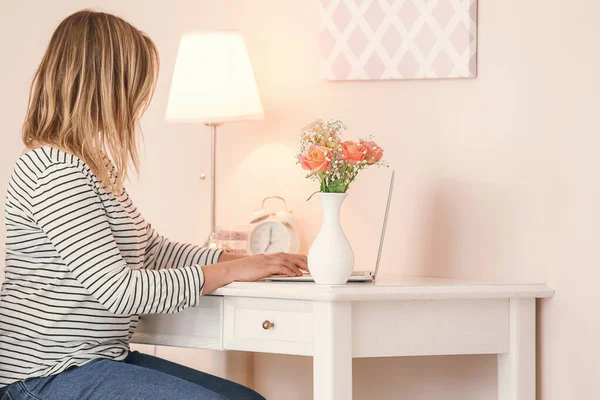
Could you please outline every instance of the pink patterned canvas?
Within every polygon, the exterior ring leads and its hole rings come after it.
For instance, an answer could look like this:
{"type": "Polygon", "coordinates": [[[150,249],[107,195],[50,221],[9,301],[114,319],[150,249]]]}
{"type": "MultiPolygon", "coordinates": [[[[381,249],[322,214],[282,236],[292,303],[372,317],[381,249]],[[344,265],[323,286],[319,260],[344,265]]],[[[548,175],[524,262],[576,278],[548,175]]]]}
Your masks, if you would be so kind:
{"type": "Polygon", "coordinates": [[[320,32],[321,78],[328,80],[428,79],[435,78],[476,78],[477,0],[321,0],[321,28],[320,32]]]}

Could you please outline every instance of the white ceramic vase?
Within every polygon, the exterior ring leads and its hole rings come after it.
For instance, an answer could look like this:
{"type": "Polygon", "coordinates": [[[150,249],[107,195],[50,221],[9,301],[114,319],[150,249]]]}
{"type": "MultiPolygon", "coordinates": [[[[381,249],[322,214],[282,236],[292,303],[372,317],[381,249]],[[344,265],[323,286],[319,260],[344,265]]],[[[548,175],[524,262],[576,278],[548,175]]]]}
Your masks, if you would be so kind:
{"type": "Polygon", "coordinates": [[[323,206],[323,223],[320,231],[310,248],[308,255],[308,267],[311,274],[317,284],[325,284],[332,285],[345,284],[348,280],[354,268],[354,255],[351,247],[342,229],[340,219],[340,212],[342,204],[348,193],[316,193],[323,206]]]}

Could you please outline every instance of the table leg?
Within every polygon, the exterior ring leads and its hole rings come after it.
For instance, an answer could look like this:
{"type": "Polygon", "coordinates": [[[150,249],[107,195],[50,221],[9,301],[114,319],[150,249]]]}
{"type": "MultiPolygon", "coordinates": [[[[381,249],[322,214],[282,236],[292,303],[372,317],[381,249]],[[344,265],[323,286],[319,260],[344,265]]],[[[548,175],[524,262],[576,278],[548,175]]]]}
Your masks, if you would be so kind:
{"type": "Polygon", "coordinates": [[[510,349],[508,354],[498,354],[498,400],[535,400],[536,392],[536,322],[535,299],[529,298],[512,298],[510,302],[510,349]]]}
{"type": "Polygon", "coordinates": [[[314,400],[352,400],[352,343],[351,302],[314,302],[314,317],[313,358],[314,392],[314,400]]]}

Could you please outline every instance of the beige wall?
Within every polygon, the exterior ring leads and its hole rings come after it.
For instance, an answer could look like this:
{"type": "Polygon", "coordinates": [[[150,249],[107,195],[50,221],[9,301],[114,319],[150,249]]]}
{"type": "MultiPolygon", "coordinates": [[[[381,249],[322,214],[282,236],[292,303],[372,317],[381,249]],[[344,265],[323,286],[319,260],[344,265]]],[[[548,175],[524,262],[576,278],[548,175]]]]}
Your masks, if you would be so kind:
{"type": "MultiPolygon", "coordinates": [[[[479,77],[474,80],[455,80],[328,83],[318,79],[318,1],[251,0],[203,1],[0,1],[0,186],[5,187],[13,162],[21,150],[18,137],[24,111],[29,80],[54,26],[68,13],[87,6],[118,13],[148,32],[156,41],[162,56],[162,71],[155,99],[144,120],[146,156],[140,181],[131,184],[131,192],[148,219],[172,238],[202,242],[208,220],[207,186],[197,178],[208,166],[208,131],[200,125],[166,125],[163,117],[179,34],[192,29],[239,28],[245,37],[265,108],[265,121],[224,125],[219,134],[219,223],[232,226],[244,221],[265,195],[280,194],[289,199],[301,223],[304,250],[316,233],[321,219],[318,202],[304,203],[304,198],[313,188],[292,160],[298,127],[316,117],[344,119],[354,136],[374,133],[386,148],[386,156],[398,171],[383,264],[383,274],[421,274],[470,278],[544,281],[557,290],[556,298],[539,303],[539,398],[545,400],[589,399],[597,397],[596,381],[600,370],[600,324],[597,308],[599,301],[600,255],[597,251],[600,221],[600,177],[597,154],[600,143],[597,117],[600,61],[597,55],[599,3],[585,0],[479,1],[479,77]]],[[[495,358],[487,356],[361,360],[354,362],[356,398],[406,399],[495,399],[495,358]]],[[[309,358],[258,355],[254,356],[254,383],[270,399],[309,399],[312,372],[309,358]]],[[[354,188],[344,211],[345,227],[362,265],[373,262],[379,218],[372,219],[357,205],[372,197],[380,204],[385,175],[376,171],[366,173],[354,188]]],[[[218,354],[159,349],[157,354],[214,371],[218,354]]]]}

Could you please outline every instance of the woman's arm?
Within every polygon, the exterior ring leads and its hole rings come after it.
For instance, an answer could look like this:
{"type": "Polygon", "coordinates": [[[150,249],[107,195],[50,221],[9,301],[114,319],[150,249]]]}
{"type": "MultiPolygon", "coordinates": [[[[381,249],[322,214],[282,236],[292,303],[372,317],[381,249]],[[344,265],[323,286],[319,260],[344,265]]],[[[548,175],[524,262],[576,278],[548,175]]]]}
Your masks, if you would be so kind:
{"type": "Polygon", "coordinates": [[[169,268],[180,268],[195,265],[200,265],[202,266],[216,263],[221,256],[222,250],[214,248],[205,248],[200,246],[172,241],[160,234],[153,228],[151,224],[146,223],[146,246],[144,258],[144,268],[157,270],[169,268]]]}
{"type": "Polygon", "coordinates": [[[115,314],[147,314],[176,312],[188,307],[198,305],[204,286],[204,278],[201,266],[195,265],[183,268],[154,270],[130,268],[122,257],[110,227],[106,211],[92,182],[79,168],[65,164],[54,164],[41,171],[36,181],[32,182],[30,202],[32,216],[37,225],[47,236],[59,256],[73,276],[86,291],[108,310],[115,314]]]}
{"type": "MultiPolygon", "coordinates": [[[[234,281],[256,281],[275,274],[290,276],[297,276],[302,275],[301,269],[308,271],[307,264],[305,256],[282,253],[267,255],[260,255],[252,256],[242,255],[226,252],[221,252],[215,263],[203,264],[204,284],[203,294],[207,294],[211,293],[218,288],[228,284],[234,281]]],[[[175,264],[175,269],[182,266],[175,264]]]]}
{"type": "Polygon", "coordinates": [[[241,256],[228,253],[222,253],[218,263],[213,265],[208,265],[203,267],[205,281],[203,294],[208,294],[220,287],[235,281],[256,281],[272,275],[299,276],[303,274],[300,270],[308,271],[306,256],[284,253],[268,254],[270,255],[241,256]]]}
{"type": "MultiPolygon", "coordinates": [[[[32,216],[37,225],[47,236],[57,253],[76,279],[97,301],[113,314],[147,314],[176,312],[188,307],[197,305],[204,289],[208,294],[217,288],[233,281],[244,281],[257,280],[273,274],[281,274],[291,276],[299,274],[298,268],[306,268],[305,257],[283,254],[242,258],[234,256],[226,256],[227,261],[212,265],[194,265],[156,270],[130,268],[122,257],[112,233],[104,207],[91,181],[79,168],[64,164],[57,164],[46,167],[32,184],[29,200],[32,216]],[[206,268],[206,277],[202,269],[206,268]]],[[[221,250],[210,249],[218,252],[217,259],[222,254],[221,250]]]]}
{"type": "Polygon", "coordinates": [[[242,259],[250,257],[247,255],[243,255],[232,253],[227,252],[223,252],[220,256],[217,262],[220,263],[239,260],[242,259]]]}

